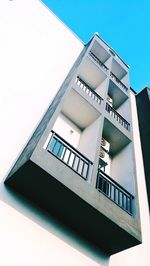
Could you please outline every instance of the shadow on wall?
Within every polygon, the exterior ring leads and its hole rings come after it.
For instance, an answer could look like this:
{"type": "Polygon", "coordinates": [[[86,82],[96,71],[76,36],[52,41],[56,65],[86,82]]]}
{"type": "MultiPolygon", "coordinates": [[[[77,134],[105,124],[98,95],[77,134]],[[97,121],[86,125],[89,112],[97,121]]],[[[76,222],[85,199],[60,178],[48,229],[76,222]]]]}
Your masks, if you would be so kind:
{"type": "Polygon", "coordinates": [[[15,191],[14,191],[6,186],[2,183],[0,185],[0,200],[2,201],[16,210],[31,220],[39,225],[50,233],[57,237],[69,245],[90,258],[101,265],[106,266],[110,265],[109,264],[109,258],[107,254],[101,251],[94,246],[90,243],[80,237],[70,229],[69,229],[63,224],[55,217],[54,216],[47,213],[41,209],[36,205],[15,191]]]}

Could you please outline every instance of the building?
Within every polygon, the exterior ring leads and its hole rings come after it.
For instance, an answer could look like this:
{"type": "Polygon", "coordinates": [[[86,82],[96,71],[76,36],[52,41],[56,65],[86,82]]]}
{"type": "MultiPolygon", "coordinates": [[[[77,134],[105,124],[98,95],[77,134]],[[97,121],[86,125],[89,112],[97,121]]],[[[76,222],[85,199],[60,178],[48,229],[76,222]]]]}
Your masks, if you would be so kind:
{"type": "Polygon", "coordinates": [[[80,53],[60,88],[58,87],[56,95],[53,99],[47,111],[6,179],[5,184],[13,188],[43,208],[50,213],[53,213],[61,220],[71,228],[109,254],[112,254],[141,243],[140,224],[135,162],[134,155],[134,142],[132,136],[132,123],[130,94],[129,71],[128,67],[118,55],[96,34],[80,53]]]}
{"type": "Polygon", "coordinates": [[[143,156],[144,165],[147,188],[149,203],[150,204],[150,163],[150,152],[149,147],[150,129],[150,89],[147,87],[146,87],[136,95],[137,107],[139,123],[139,127],[140,131],[141,141],[143,156]]]}
{"type": "Polygon", "coordinates": [[[1,205],[0,211],[1,215],[0,225],[2,249],[1,260],[3,265],[46,265],[93,265],[109,265],[109,255],[141,243],[139,204],[137,189],[142,172],[142,166],[136,170],[141,153],[135,152],[140,148],[139,137],[137,133],[137,124],[135,96],[130,88],[129,79],[129,68],[121,59],[99,36],[95,35],[86,46],[39,1],[31,0],[24,1],[5,1],[0,9],[0,23],[2,24],[1,75],[0,83],[4,93],[4,99],[0,106],[3,112],[1,127],[1,149],[2,153],[0,174],[2,180],[0,189],[1,205]],[[65,162],[62,157],[65,149],[71,151],[70,158],[74,156],[80,162],[79,167],[73,170],[69,164],[71,159],[65,162]],[[87,67],[92,69],[94,79],[86,73],[87,67]],[[43,175],[45,168],[47,172],[54,170],[53,174],[47,176],[43,175]],[[112,145],[114,136],[117,136],[116,145],[112,145]],[[35,174],[37,170],[41,175],[37,178],[35,174]],[[111,91],[116,91],[117,100],[111,91]],[[60,122],[66,131],[60,129],[60,122]],[[47,180],[51,181],[51,186],[47,185],[47,180]],[[74,104],[78,104],[77,108],[73,110],[74,104]],[[80,137],[80,146],[76,146],[80,137]],[[58,200],[51,202],[51,197],[58,200]],[[118,167],[117,160],[123,168],[118,167]],[[27,169],[30,175],[24,174],[27,169]],[[81,105],[86,109],[78,109],[81,105]],[[65,139],[71,135],[71,140],[65,139]],[[55,149],[51,148],[55,142],[55,149]],[[20,193],[14,192],[11,187],[20,193]],[[44,210],[55,215],[48,214],[44,210]],[[7,183],[5,187],[3,180],[7,183]],[[72,114],[67,112],[72,110],[72,114]],[[22,156],[25,152],[27,156],[22,156]],[[44,191],[43,196],[40,191],[44,191]],[[37,127],[40,118],[40,123],[37,127]]]}

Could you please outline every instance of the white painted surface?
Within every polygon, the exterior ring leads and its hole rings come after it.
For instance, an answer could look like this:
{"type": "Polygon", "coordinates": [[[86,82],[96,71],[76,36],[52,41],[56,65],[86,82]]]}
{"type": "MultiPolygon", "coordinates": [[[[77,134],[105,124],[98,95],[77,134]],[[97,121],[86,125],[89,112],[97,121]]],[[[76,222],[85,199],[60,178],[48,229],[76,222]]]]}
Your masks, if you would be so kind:
{"type": "Polygon", "coordinates": [[[127,122],[130,123],[131,126],[130,127],[132,131],[131,118],[130,104],[129,100],[127,100],[121,105],[120,106],[116,111],[125,119],[126,119],[127,122]]]}
{"type": "Polygon", "coordinates": [[[102,138],[101,143],[100,154],[100,158],[102,158],[102,160],[106,163],[108,164],[104,167],[101,167],[102,172],[103,171],[110,176],[111,175],[110,171],[111,165],[111,158],[109,154],[110,147],[110,143],[107,141],[105,140],[107,139],[102,138]]]}
{"type": "Polygon", "coordinates": [[[105,98],[107,86],[108,86],[108,79],[105,79],[95,90],[97,94],[98,94],[103,98],[105,98]]]}
{"type": "Polygon", "coordinates": [[[107,175],[111,176],[111,171],[110,173],[111,165],[111,159],[109,155],[109,153],[108,155],[105,151],[104,154],[105,154],[103,159],[107,164],[105,167],[105,172],[102,167],[102,169],[107,175]]]}
{"type": "Polygon", "coordinates": [[[78,265],[83,266],[108,266],[108,257],[103,254],[97,254],[95,250],[89,249],[88,245],[84,244],[67,232],[52,219],[48,218],[28,202],[20,199],[16,193],[12,194],[11,191],[6,189],[3,183],[6,174],[27,140],[32,133],[37,123],[44,113],[56,92],[60,86],[75,60],[83,48],[83,44],[62,24],[54,16],[46,7],[37,0],[16,0],[12,1],[0,0],[0,34],[1,38],[0,47],[0,127],[0,182],[0,255],[0,266],[51,266],[74,266],[78,265]]]}
{"type": "Polygon", "coordinates": [[[79,142],[79,146],[78,148],[81,153],[82,153],[89,159],[93,162],[95,160],[96,146],[97,146],[98,134],[101,121],[101,118],[98,118],[90,125],[85,129],[84,130],[82,134],[79,142]]]}
{"type": "MultiPolygon", "coordinates": [[[[85,266],[108,266],[108,258],[103,254],[99,254],[93,249],[91,249],[80,241],[72,237],[63,230],[52,221],[35,208],[25,201],[21,200],[16,194],[13,194],[4,187],[3,182],[5,176],[24,144],[32,133],[37,123],[61,84],[68,72],[72,64],[82,49],[82,43],[71,33],[37,0],[16,0],[12,1],[0,0],[0,34],[1,38],[0,47],[0,71],[1,75],[0,80],[0,124],[1,128],[0,135],[0,178],[1,182],[0,187],[0,254],[0,265],[5,266],[47,266],[51,265],[56,266],[72,266],[76,265],[85,266]],[[54,74],[57,73],[57,79],[54,74]]],[[[112,257],[110,266],[142,266],[140,265],[149,266],[149,217],[142,163],[139,145],[136,148],[138,171],[138,177],[140,197],[143,238],[143,245],[126,251],[112,257]]],[[[136,118],[135,119],[135,132],[134,136],[136,143],[139,143],[136,118]]]]}
{"type": "Polygon", "coordinates": [[[125,85],[130,88],[130,82],[129,77],[129,73],[128,73],[122,78],[121,82],[125,85]]]}
{"type": "Polygon", "coordinates": [[[135,184],[134,180],[135,174],[134,169],[133,150],[132,152],[133,146],[132,148],[132,143],[130,143],[123,149],[112,159],[111,166],[111,175],[113,179],[114,179],[128,191],[132,194],[135,195],[135,184]]]}
{"type": "Polygon", "coordinates": [[[74,123],[83,130],[83,129],[87,127],[95,121],[100,115],[100,113],[89,103],[94,101],[93,100],[91,97],[88,97],[88,101],[84,98],[76,91],[73,89],[71,89],[68,95],[65,99],[63,103],[62,112],[63,113],[74,123]]]}
{"type": "Polygon", "coordinates": [[[54,125],[53,130],[65,140],[75,148],[79,147],[78,146],[79,141],[81,134],[82,133],[80,129],[65,116],[61,113],[58,117],[54,125]]]}
{"type": "Polygon", "coordinates": [[[117,77],[118,78],[121,80],[123,79],[123,76],[124,78],[126,74],[127,76],[128,70],[127,66],[123,63],[123,62],[118,56],[114,56],[116,57],[113,57],[112,64],[112,69],[113,75],[114,73],[117,77]]]}
{"type": "Polygon", "coordinates": [[[94,59],[91,58],[90,55],[83,61],[82,62],[82,66],[81,64],[80,70],[79,77],[84,81],[92,88],[94,89],[98,87],[106,78],[106,76],[105,71],[101,70],[101,68],[97,65],[95,63],[94,59]]]}
{"type": "Polygon", "coordinates": [[[1,38],[0,47],[0,89],[3,93],[0,99],[1,114],[0,112],[1,137],[0,142],[7,138],[7,144],[5,144],[9,149],[5,149],[1,158],[1,165],[7,169],[7,165],[6,161],[10,158],[10,165],[13,163],[14,159],[31,134],[59,88],[79,54],[83,48],[83,44],[38,0],[18,0],[10,1],[0,0],[0,34],[1,38]],[[11,137],[14,132],[16,139],[11,137]],[[17,99],[17,105],[14,99],[17,99]]]}

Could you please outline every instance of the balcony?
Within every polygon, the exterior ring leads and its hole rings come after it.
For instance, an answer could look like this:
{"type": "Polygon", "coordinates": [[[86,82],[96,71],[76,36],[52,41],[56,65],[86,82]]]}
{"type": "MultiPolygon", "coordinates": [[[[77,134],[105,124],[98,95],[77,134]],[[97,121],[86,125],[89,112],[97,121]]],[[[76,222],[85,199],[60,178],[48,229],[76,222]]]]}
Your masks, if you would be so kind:
{"type": "Polygon", "coordinates": [[[102,67],[103,70],[107,72],[108,71],[108,67],[103,63],[102,62],[91,50],[89,53],[89,54],[96,63],[101,67],[102,67]]]}
{"type": "Polygon", "coordinates": [[[105,108],[108,113],[115,119],[126,129],[129,131],[130,129],[130,123],[129,123],[115,110],[112,106],[107,103],[106,104],[106,108],[105,108]]]}
{"type": "Polygon", "coordinates": [[[97,183],[96,188],[112,201],[129,214],[132,215],[132,202],[134,198],[131,194],[115,181],[105,173],[99,169],[97,179],[97,183]]]}
{"type": "Polygon", "coordinates": [[[111,156],[115,156],[117,154],[128,145],[131,141],[131,140],[128,135],[129,135],[127,130],[127,134],[125,134],[125,129],[124,132],[118,128],[120,127],[115,126],[115,123],[112,123],[109,119],[105,118],[104,121],[103,133],[103,137],[110,143],[111,143],[110,150],[110,154],[111,156]]]}
{"type": "Polygon", "coordinates": [[[95,90],[107,79],[107,70],[106,72],[107,67],[105,64],[106,57],[103,57],[101,62],[100,58],[99,60],[98,54],[97,57],[91,50],[91,52],[87,54],[87,55],[82,62],[79,69],[78,76],[84,81],[88,84],[89,87],[95,90]]]}
{"type": "Polygon", "coordinates": [[[89,160],[66,141],[56,133],[54,131],[50,132],[52,133],[50,140],[47,146],[47,151],[51,153],[55,156],[79,175],[84,179],[87,180],[90,166],[93,164],[90,160],[89,160]]]}
{"type": "Polygon", "coordinates": [[[116,76],[115,76],[111,71],[110,74],[111,78],[117,82],[127,93],[128,89],[116,76]]]}
{"type": "Polygon", "coordinates": [[[79,88],[83,91],[91,98],[97,103],[100,105],[101,105],[101,103],[103,100],[103,98],[96,93],[93,89],[84,82],[81,78],[77,77],[75,81],[75,82],[79,88]]]}
{"type": "Polygon", "coordinates": [[[112,98],[113,102],[113,108],[117,110],[120,106],[128,100],[129,96],[125,90],[123,89],[121,88],[123,87],[118,86],[118,83],[114,81],[116,80],[112,78],[113,79],[109,79],[108,94],[109,97],[112,98]]]}

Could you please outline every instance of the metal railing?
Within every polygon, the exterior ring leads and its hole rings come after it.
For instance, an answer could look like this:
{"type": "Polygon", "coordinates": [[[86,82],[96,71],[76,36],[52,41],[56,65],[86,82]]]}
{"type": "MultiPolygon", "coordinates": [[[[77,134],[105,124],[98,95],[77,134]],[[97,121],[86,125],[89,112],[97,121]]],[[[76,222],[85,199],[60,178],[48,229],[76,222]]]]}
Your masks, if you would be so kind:
{"type": "Polygon", "coordinates": [[[75,82],[77,85],[79,87],[89,96],[100,105],[103,99],[103,98],[96,93],[92,88],[89,88],[91,87],[87,85],[81,78],[77,77],[75,81],[75,82]]]}
{"type": "Polygon", "coordinates": [[[106,72],[109,68],[103,63],[102,63],[100,59],[91,51],[90,50],[89,54],[98,65],[100,65],[106,72]]]}
{"type": "Polygon", "coordinates": [[[73,147],[66,141],[56,133],[53,131],[51,131],[52,134],[49,142],[47,146],[47,151],[51,153],[55,156],[60,160],[74,171],[80,175],[80,176],[86,180],[88,177],[88,176],[90,165],[94,164],[93,163],[78,151],[73,147]]]}
{"type": "Polygon", "coordinates": [[[132,195],[120,185],[105,173],[101,170],[98,170],[98,172],[96,188],[116,204],[125,211],[129,214],[132,215],[132,202],[134,198],[133,195],[132,195]]]}
{"type": "Polygon", "coordinates": [[[128,89],[116,76],[111,72],[110,71],[110,75],[112,78],[113,79],[126,91],[128,91],[128,89]]]}
{"type": "Polygon", "coordinates": [[[125,120],[112,106],[107,103],[106,104],[106,108],[105,108],[108,113],[120,123],[123,127],[129,131],[130,129],[130,123],[125,120]]]}

